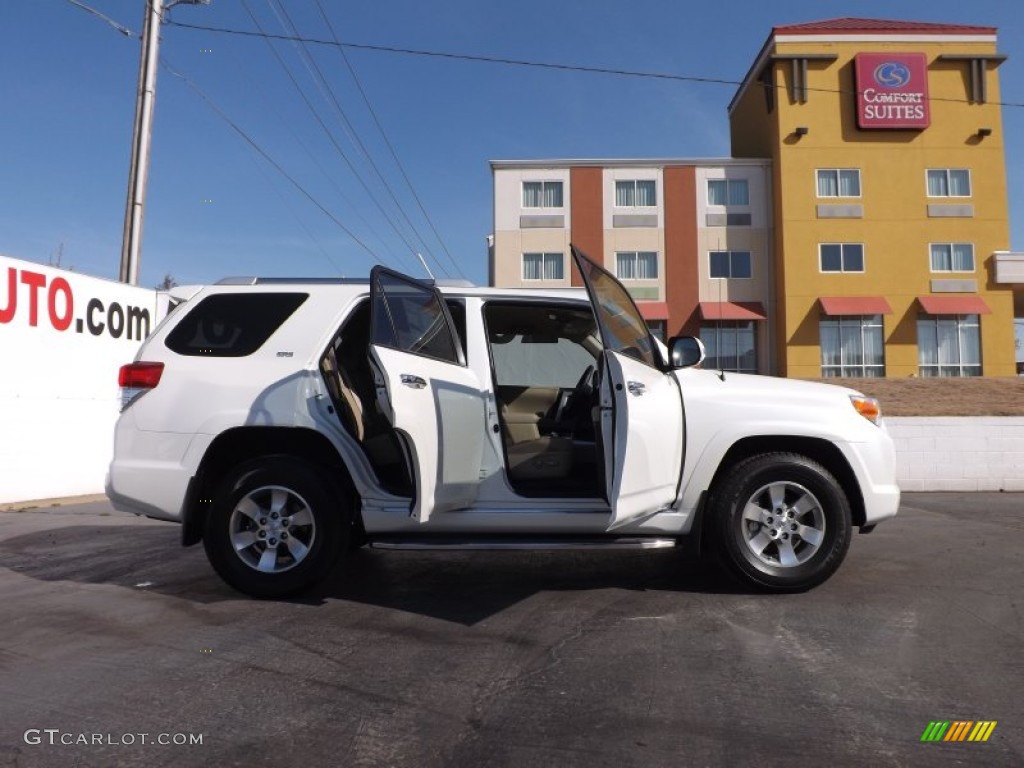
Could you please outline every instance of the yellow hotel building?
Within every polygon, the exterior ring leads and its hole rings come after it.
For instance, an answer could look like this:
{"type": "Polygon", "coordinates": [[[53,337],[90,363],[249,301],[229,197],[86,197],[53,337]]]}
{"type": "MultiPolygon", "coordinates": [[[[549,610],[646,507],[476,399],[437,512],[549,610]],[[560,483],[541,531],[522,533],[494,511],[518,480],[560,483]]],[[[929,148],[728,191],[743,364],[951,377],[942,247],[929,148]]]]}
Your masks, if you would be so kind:
{"type": "Polygon", "coordinates": [[[598,256],[625,281],[658,334],[698,333],[706,342],[711,366],[804,378],[839,376],[1008,376],[1017,373],[1013,317],[1024,317],[1024,254],[1010,252],[1005,161],[997,67],[1006,58],[997,51],[996,29],[990,27],[843,18],[774,28],[728,107],[733,157],[724,159],[494,161],[495,225],[491,255],[492,280],[496,285],[575,284],[564,258],[569,240],[598,256]]]}
{"type": "Polygon", "coordinates": [[[856,19],[835,20],[775,28],[729,107],[733,156],[771,158],[773,171],[777,308],[775,327],[780,340],[779,374],[811,378],[839,370],[856,375],[1014,375],[1014,280],[1021,280],[1019,254],[1008,254],[1009,229],[999,85],[996,70],[1001,61],[994,28],[856,19]]]}

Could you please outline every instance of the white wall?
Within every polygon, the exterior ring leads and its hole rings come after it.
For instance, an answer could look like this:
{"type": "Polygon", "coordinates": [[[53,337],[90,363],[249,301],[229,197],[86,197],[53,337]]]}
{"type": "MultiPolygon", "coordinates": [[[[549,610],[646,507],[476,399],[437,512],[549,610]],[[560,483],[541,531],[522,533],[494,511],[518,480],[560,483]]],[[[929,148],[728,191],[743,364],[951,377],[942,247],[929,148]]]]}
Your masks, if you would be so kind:
{"type": "Polygon", "coordinates": [[[112,452],[113,427],[118,413],[118,368],[132,361],[145,334],[151,331],[166,311],[166,298],[154,290],[139,288],[0,255],[0,503],[76,495],[101,493],[112,452]]]}
{"type": "Polygon", "coordinates": [[[886,425],[896,444],[897,478],[903,491],[1024,491],[1024,417],[953,417],[931,418],[885,417],[886,425]]]}

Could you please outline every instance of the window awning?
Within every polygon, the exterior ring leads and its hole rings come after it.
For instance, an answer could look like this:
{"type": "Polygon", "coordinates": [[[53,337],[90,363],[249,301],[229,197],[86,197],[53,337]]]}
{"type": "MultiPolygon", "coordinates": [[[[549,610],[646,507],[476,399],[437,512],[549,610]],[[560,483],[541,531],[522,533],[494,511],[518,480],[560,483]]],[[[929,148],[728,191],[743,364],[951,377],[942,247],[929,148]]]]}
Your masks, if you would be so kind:
{"type": "Polygon", "coordinates": [[[637,306],[643,318],[648,321],[657,320],[667,320],[669,316],[668,311],[668,306],[666,302],[637,301],[637,306]]]}
{"type": "Polygon", "coordinates": [[[824,314],[831,316],[864,315],[883,315],[892,314],[892,310],[887,300],[881,296],[861,296],[859,297],[820,297],[819,300],[824,314]]]}
{"type": "Polygon", "coordinates": [[[698,304],[703,320],[756,320],[761,321],[766,320],[766,314],[763,305],[759,302],[702,302],[698,304]]]}
{"type": "Polygon", "coordinates": [[[991,310],[982,297],[975,295],[929,295],[916,297],[918,302],[926,314],[941,315],[991,314],[991,310]]]}

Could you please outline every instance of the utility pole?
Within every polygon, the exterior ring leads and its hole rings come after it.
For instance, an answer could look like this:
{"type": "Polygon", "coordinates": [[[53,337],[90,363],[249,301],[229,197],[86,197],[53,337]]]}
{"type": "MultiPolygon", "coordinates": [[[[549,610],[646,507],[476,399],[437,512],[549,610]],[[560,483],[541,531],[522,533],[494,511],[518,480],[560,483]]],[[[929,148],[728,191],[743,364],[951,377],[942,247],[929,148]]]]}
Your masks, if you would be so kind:
{"type": "Polygon", "coordinates": [[[155,95],[159,57],[159,34],[164,11],[180,3],[193,4],[208,4],[211,0],[172,0],[165,5],[165,0],[145,0],[146,5],[142,41],[131,158],[119,277],[120,282],[137,285],[139,281],[139,265],[145,198],[150,158],[155,95]]]}

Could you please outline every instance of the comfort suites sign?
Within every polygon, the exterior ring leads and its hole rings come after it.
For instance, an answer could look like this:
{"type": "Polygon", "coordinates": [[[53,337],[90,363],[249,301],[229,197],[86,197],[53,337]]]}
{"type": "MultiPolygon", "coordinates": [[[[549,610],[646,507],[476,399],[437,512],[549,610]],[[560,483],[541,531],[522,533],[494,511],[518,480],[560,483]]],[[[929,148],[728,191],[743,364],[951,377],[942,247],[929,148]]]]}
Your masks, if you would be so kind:
{"type": "Polygon", "coordinates": [[[860,53],[855,58],[858,127],[862,129],[924,129],[930,125],[926,56],[922,53],[860,53]]]}

